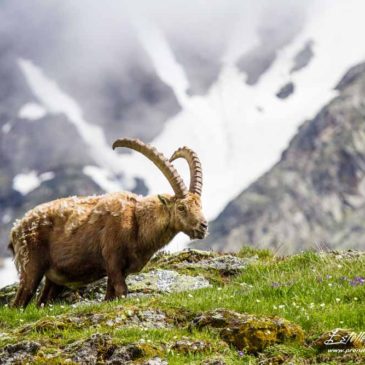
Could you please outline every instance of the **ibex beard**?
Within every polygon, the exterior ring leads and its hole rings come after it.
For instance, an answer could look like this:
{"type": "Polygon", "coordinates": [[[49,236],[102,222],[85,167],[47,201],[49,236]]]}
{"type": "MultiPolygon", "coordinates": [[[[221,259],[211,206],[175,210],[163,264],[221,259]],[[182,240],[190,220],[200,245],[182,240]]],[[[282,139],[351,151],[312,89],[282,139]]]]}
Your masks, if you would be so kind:
{"type": "Polygon", "coordinates": [[[20,278],[19,288],[12,306],[17,307],[26,307],[36,291],[43,277],[45,277],[45,283],[37,303],[43,305],[56,299],[65,287],[72,288],[80,287],[106,276],[108,277],[105,300],[110,300],[127,295],[126,278],[128,274],[138,272],[145,266],[154,253],[169,243],[178,232],[186,233],[192,239],[201,239],[206,236],[208,226],[202,211],[201,200],[202,178],[201,164],[197,154],[187,147],[178,148],[169,160],[154,148],[138,140],[121,139],[114,142],[113,147],[126,147],[141,152],[158,167],[168,180],[175,194],[171,195],[166,194],[143,197],[127,192],[105,194],[100,196],[63,198],[40,205],[26,213],[22,219],[16,222],[12,230],[9,247],[13,253],[15,262],[20,278]],[[184,158],[188,162],[190,170],[190,184],[189,191],[171,162],[178,158],[184,158]]]}

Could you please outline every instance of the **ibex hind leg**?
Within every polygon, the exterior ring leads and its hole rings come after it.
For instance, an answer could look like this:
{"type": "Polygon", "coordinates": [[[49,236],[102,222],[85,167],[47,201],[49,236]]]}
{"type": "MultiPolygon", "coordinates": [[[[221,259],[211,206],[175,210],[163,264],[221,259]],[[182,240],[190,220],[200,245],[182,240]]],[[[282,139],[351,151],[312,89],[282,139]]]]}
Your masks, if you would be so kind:
{"type": "Polygon", "coordinates": [[[42,291],[39,296],[37,303],[38,306],[45,305],[50,302],[54,301],[64,289],[64,288],[65,287],[58,285],[50,280],[46,277],[45,282],[45,284],[42,291]]]}
{"type": "Polygon", "coordinates": [[[29,255],[29,261],[23,269],[21,270],[19,287],[14,301],[12,304],[13,307],[21,307],[25,308],[28,304],[34,295],[45,272],[46,271],[43,262],[34,255],[29,255]]]}

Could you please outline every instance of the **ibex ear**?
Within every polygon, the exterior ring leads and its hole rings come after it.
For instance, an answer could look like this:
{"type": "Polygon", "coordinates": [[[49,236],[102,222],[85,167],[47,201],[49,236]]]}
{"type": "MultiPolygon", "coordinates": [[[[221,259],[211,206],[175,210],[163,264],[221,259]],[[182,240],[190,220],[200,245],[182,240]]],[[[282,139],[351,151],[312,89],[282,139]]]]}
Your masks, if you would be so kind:
{"type": "Polygon", "coordinates": [[[163,205],[167,206],[171,205],[171,202],[167,196],[163,195],[158,195],[159,200],[160,200],[163,205]]]}

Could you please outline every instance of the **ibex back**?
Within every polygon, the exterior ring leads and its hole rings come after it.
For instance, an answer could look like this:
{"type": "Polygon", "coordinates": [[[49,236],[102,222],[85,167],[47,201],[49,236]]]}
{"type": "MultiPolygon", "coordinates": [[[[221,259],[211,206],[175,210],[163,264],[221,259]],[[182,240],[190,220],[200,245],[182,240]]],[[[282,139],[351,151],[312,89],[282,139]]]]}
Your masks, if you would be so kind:
{"type": "Polygon", "coordinates": [[[45,285],[38,299],[38,305],[44,304],[57,298],[64,287],[77,288],[108,275],[106,300],[127,295],[126,278],[128,274],[140,271],[155,252],[168,244],[177,233],[183,232],[193,239],[203,239],[207,232],[207,222],[202,212],[201,200],[202,176],[201,165],[198,157],[192,150],[186,147],[179,148],[169,160],[154,148],[137,140],[121,139],[113,143],[113,147],[127,147],[140,152],[152,161],[163,173],[171,185],[175,195],[166,194],[154,196],[141,197],[131,193],[113,193],[100,196],[64,198],[40,205],[26,213],[24,217],[16,223],[11,232],[10,248],[14,254],[16,266],[20,276],[20,285],[12,306],[19,307],[26,307],[37,289],[41,280],[45,275],[45,285]],[[185,158],[189,165],[191,178],[189,191],[171,163],[176,158],[185,158]]]}

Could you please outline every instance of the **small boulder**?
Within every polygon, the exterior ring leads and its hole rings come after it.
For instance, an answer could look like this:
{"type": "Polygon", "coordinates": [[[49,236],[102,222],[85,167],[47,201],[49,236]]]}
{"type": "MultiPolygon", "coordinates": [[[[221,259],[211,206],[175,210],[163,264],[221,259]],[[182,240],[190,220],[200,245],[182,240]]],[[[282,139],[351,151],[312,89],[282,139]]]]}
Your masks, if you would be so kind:
{"type": "Polygon", "coordinates": [[[9,304],[16,294],[18,286],[18,284],[13,284],[4,287],[0,289],[0,305],[2,305],[9,304]]]}
{"type": "Polygon", "coordinates": [[[282,343],[291,341],[304,342],[304,332],[299,326],[279,317],[256,316],[249,314],[241,314],[233,311],[222,309],[217,309],[201,314],[192,321],[190,328],[196,328],[201,329],[207,327],[218,328],[220,336],[227,344],[235,346],[239,350],[245,349],[248,353],[256,353],[271,345],[278,343],[282,343]]]}
{"type": "Polygon", "coordinates": [[[170,270],[162,270],[158,269],[149,272],[136,275],[131,275],[127,281],[129,286],[130,292],[159,293],[166,293],[179,292],[191,290],[195,290],[203,288],[210,287],[211,285],[208,280],[201,276],[192,276],[180,274],[178,272],[170,270]]]}
{"type": "Polygon", "coordinates": [[[143,357],[145,354],[142,348],[139,346],[135,344],[128,344],[130,345],[123,346],[116,348],[112,355],[111,356],[106,362],[107,365],[123,365],[139,358],[143,357]]]}
{"type": "Polygon", "coordinates": [[[194,268],[192,267],[203,269],[213,269],[218,271],[222,274],[227,275],[234,275],[238,273],[246,267],[250,263],[256,259],[255,257],[251,258],[240,258],[233,255],[226,254],[215,257],[214,256],[206,258],[196,263],[187,262],[183,262],[176,265],[179,268],[194,268]]]}
{"type": "Polygon", "coordinates": [[[115,350],[116,346],[112,344],[112,339],[109,335],[96,333],[89,338],[85,340],[77,341],[67,346],[64,350],[64,354],[74,362],[80,364],[91,365],[99,363],[104,361],[110,357],[115,350]]]}

